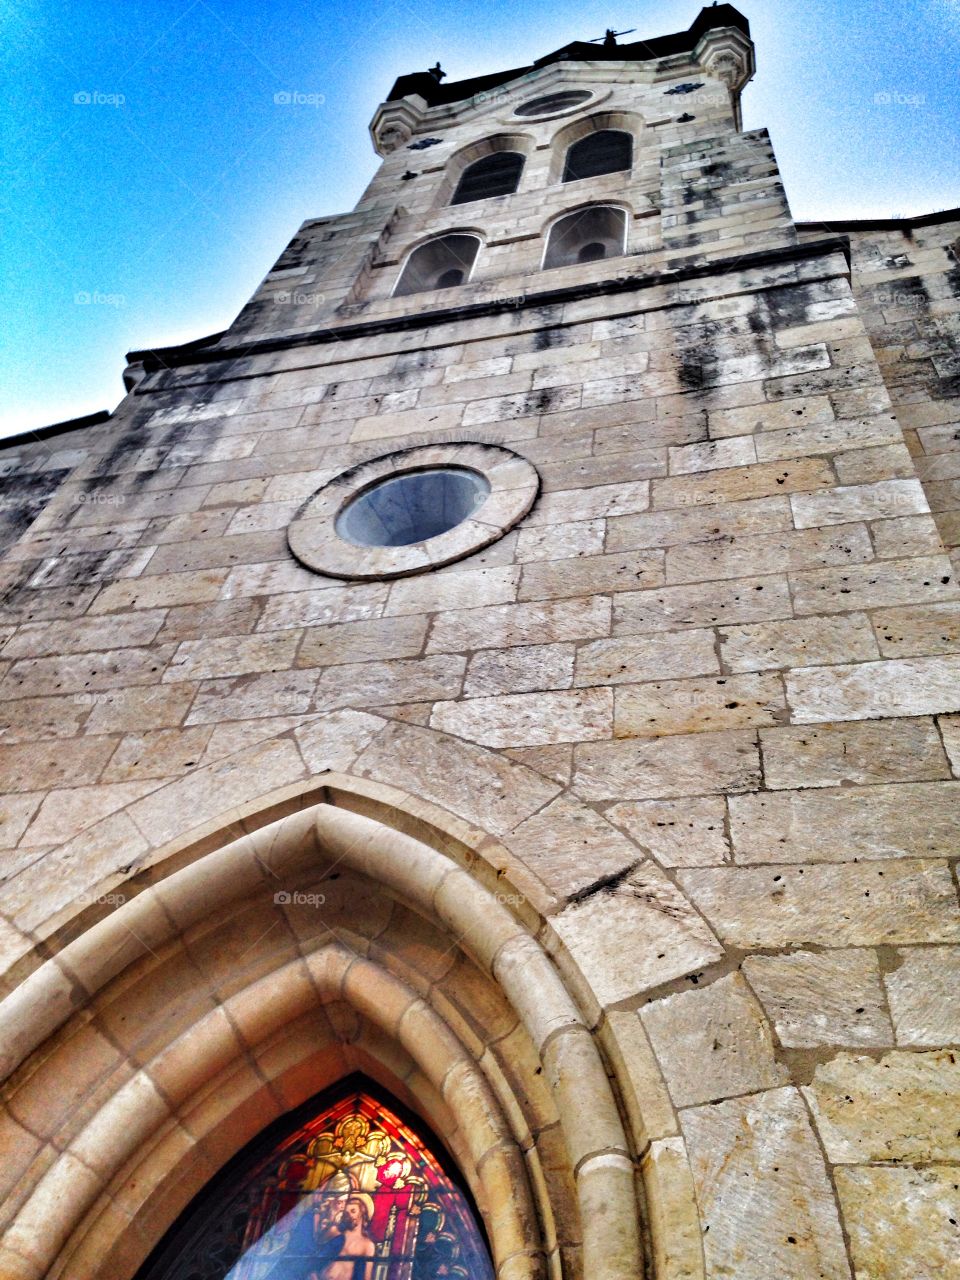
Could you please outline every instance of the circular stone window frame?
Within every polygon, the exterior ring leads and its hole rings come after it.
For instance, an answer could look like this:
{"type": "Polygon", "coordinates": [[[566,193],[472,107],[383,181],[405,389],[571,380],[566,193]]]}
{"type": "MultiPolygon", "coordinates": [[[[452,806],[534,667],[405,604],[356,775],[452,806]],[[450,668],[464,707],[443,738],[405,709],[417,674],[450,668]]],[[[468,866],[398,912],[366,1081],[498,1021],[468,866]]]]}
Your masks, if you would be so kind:
{"type": "Polygon", "coordinates": [[[302,565],[319,574],[343,580],[384,580],[426,572],[463,559],[499,540],[530,511],[540,491],[540,475],[528,460],[504,447],[465,441],[459,444],[418,446],[382,455],[344,471],[317,490],[299,509],[287,529],[287,541],[292,554],[302,565]],[[431,539],[400,546],[363,546],[348,541],[336,531],[337,518],[356,498],[384,480],[426,470],[450,467],[472,470],[485,478],[490,492],[467,519],[431,539]]]}

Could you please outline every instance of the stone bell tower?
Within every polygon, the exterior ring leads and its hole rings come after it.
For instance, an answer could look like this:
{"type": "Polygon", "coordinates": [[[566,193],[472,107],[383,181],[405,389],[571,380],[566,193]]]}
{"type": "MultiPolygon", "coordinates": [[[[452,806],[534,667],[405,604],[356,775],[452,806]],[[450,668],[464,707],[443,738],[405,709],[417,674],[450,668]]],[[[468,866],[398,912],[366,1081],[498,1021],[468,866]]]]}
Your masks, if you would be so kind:
{"type": "Polygon", "coordinates": [[[282,1259],[329,1277],[353,1269],[520,1280],[842,1280],[953,1275],[959,1250],[960,916],[956,876],[960,747],[960,595],[946,548],[955,436],[956,218],[943,214],[894,228],[796,226],[765,131],[742,131],[740,96],[755,68],[747,19],[717,3],[684,32],[639,42],[574,42],[528,65],[457,83],[435,68],[399,78],[370,127],[382,165],[353,212],[305,222],[229,330],[185,346],[131,352],[118,410],[7,443],[0,629],[0,1080],[0,1277],[11,1280],[261,1280],[282,1259]],[[875,289],[898,290],[893,316],[875,289]]]}

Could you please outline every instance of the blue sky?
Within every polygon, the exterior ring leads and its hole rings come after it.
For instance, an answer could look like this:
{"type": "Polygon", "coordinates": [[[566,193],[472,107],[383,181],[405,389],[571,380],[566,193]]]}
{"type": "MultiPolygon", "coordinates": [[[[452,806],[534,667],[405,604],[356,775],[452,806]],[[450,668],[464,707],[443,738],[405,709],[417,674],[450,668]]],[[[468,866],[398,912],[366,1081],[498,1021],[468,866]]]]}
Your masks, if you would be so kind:
{"type": "MultiPolygon", "coordinates": [[[[122,396],[123,354],[130,348],[179,342],[223,328],[230,322],[304,219],[351,208],[376,167],[366,125],[396,76],[441,61],[452,80],[524,64],[572,40],[599,36],[609,24],[650,37],[688,28],[700,8],[697,0],[362,0],[340,4],[285,0],[123,0],[0,0],[0,65],[6,85],[0,144],[5,160],[0,275],[3,333],[0,355],[0,434],[113,407],[122,396]],[[275,105],[274,95],[287,90],[323,100],[315,105],[275,105]]],[[[744,95],[745,128],[770,128],[794,214],[800,219],[907,215],[960,205],[959,0],[741,0],[758,49],[758,75],[744,95]]]]}

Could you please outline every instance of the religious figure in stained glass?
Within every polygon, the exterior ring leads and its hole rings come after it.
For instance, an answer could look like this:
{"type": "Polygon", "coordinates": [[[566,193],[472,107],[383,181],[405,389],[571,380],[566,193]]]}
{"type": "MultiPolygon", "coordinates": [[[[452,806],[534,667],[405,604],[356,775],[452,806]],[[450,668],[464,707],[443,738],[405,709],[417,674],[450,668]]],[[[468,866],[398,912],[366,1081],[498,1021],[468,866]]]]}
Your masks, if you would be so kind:
{"type": "Polygon", "coordinates": [[[145,1280],[494,1280],[490,1258],[467,1196],[448,1173],[446,1165],[414,1128],[364,1087],[347,1091],[250,1163],[214,1197],[219,1203],[193,1207],[179,1241],[170,1237],[140,1275],[145,1280]]]}

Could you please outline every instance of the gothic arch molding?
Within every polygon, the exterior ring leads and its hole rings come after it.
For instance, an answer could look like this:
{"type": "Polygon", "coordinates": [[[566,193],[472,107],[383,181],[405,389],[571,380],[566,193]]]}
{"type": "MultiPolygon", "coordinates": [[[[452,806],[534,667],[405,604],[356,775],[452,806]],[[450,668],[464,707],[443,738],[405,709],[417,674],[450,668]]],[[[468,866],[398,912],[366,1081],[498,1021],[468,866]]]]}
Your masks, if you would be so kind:
{"type": "MultiPolygon", "coordinates": [[[[107,916],[32,975],[28,1003],[20,1005],[20,1051],[25,1056],[54,1032],[50,1012],[66,982],[87,1007],[123,983],[143,938],[158,956],[228,902],[256,902],[282,875],[290,885],[313,884],[320,851],[335,858],[434,921],[507,1000],[541,1062],[563,1136],[567,1178],[575,1180],[584,1240],[551,1241],[552,1219],[572,1220],[569,1204],[554,1215],[549,1185],[539,1191],[536,1215],[521,1209],[517,1221],[488,1225],[503,1278],[537,1276],[530,1222],[539,1217],[556,1274],[624,1279],[640,1270],[632,1160],[596,1045],[551,962],[516,918],[453,859],[406,835],[339,806],[320,803],[197,856],[107,916]],[[576,1060],[576,1086],[563,1068],[576,1060]]],[[[185,1052],[185,1042],[210,1044],[202,1071],[231,1075],[237,1055],[227,1050],[232,993],[155,1051],[102,1105],[45,1171],[6,1238],[7,1255],[24,1276],[77,1274],[66,1264],[78,1231],[100,1255],[127,1246],[107,1190],[139,1151],[172,1149],[161,1137],[164,1125],[183,1122],[150,1073],[159,1058],[185,1052]],[[53,1201],[67,1207],[58,1232],[45,1232],[40,1257],[36,1226],[53,1201]],[[88,1217],[104,1194],[108,1199],[91,1226],[88,1217]]],[[[464,1165],[475,1172],[477,1201],[491,1201],[482,1179],[515,1187],[523,1108],[517,1101],[516,1063],[500,1062],[490,1045],[474,1044],[471,1066],[450,1056],[468,1035],[448,1014],[441,1028],[418,992],[402,1015],[409,1025],[430,1022],[432,1033],[405,1043],[399,1023],[377,1021],[362,992],[391,990],[414,970],[387,945],[382,968],[363,951],[383,945],[368,937],[353,944],[341,989],[324,987],[313,970],[345,958],[329,947],[314,946],[290,967],[273,965],[266,979],[277,985],[286,1024],[293,1012],[285,986],[307,964],[312,999],[344,1001],[372,1025],[364,1051],[392,1079],[397,1041],[427,1082],[412,1097],[435,1123],[429,1096],[457,1086],[469,1098],[484,1099],[498,1092],[500,1112],[511,1113],[511,1123],[472,1120],[474,1143],[466,1141],[464,1165]],[[354,965],[369,966],[357,990],[346,980],[354,965]],[[432,1067],[410,1051],[423,1042],[430,1046],[432,1067]],[[489,1143],[478,1153],[475,1135],[482,1130],[489,1143]]],[[[143,1185],[168,1181],[173,1172],[158,1165],[140,1176],[143,1185]]],[[[524,1159],[534,1163],[534,1183],[544,1182],[544,1162],[531,1146],[524,1159]]],[[[517,1195],[496,1196],[497,1201],[517,1212],[517,1195]]],[[[456,1115],[472,1115],[457,1096],[456,1115]]]]}

